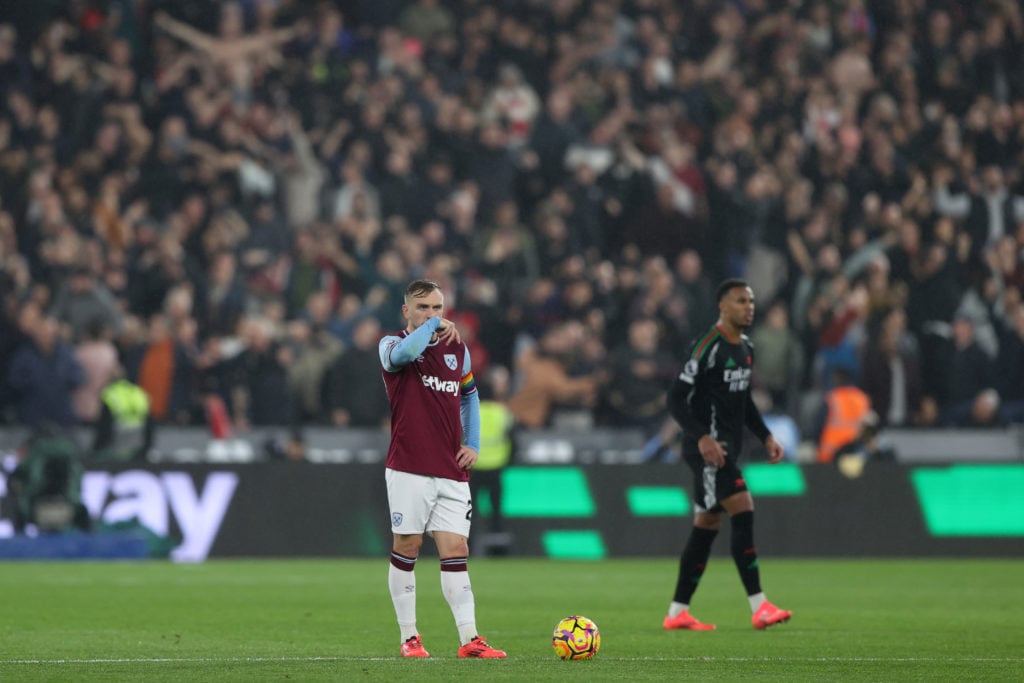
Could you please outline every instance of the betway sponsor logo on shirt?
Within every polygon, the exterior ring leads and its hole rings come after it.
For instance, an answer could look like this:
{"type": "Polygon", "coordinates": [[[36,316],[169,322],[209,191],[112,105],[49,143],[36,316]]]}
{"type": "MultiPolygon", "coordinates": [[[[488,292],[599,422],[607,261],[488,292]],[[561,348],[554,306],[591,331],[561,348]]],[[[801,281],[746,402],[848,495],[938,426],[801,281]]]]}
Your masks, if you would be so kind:
{"type": "Polygon", "coordinates": [[[459,382],[455,380],[444,380],[435,376],[431,376],[421,375],[423,385],[431,389],[445,393],[450,393],[453,395],[458,395],[459,389],[459,382]]]}

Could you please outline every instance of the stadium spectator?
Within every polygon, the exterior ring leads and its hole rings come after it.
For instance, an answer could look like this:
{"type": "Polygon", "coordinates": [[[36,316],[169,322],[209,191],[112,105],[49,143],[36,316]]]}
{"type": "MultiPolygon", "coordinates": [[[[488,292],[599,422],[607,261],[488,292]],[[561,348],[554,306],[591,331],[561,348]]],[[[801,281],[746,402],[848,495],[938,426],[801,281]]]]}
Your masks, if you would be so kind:
{"type": "Polygon", "coordinates": [[[569,321],[553,326],[536,342],[521,350],[515,357],[514,384],[517,388],[509,398],[508,405],[519,425],[534,429],[550,426],[557,412],[561,410],[593,406],[597,398],[600,381],[596,374],[573,377],[570,372],[575,357],[581,350],[584,332],[584,326],[577,321],[569,321]]]}
{"type": "Polygon", "coordinates": [[[639,317],[630,322],[626,343],[610,351],[607,364],[608,375],[602,390],[608,413],[608,425],[641,429],[647,439],[652,436],[661,428],[664,417],[664,396],[673,378],[675,364],[671,356],[661,348],[661,337],[658,321],[648,317],[639,317]]]}
{"type": "Polygon", "coordinates": [[[676,344],[685,344],[692,338],[693,330],[689,328],[688,303],[684,295],[676,285],[676,281],[664,258],[659,255],[645,258],[641,264],[641,287],[631,302],[629,312],[630,318],[647,317],[654,318],[659,323],[662,339],[662,349],[674,349],[676,344]]]}
{"type": "Polygon", "coordinates": [[[982,166],[977,190],[969,192],[952,193],[949,186],[950,169],[943,166],[936,182],[934,202],[936,208],[941,214],[964,220],[964,227],[974,249],[979,251],[995,243],[1012,230],[1013,226],[1024,219],[1024,198],[1013,195],[1008,189],[1003,168],[995,164],[982,166]]]}
{"type": "Polygon", "coordinates": [[[346,348],[335,360],[329,370],[327,378],[327,404],[331,424],[340,427],[381,427],[387,424],[389,413],[386,394],[380,383],[380,376],[377,366],[377,345],[381,336],[381,325],[374,316],[364,316],[355,325],[352,336],[352,345],[346,348]]]}
{"type": "Polygon", "coordinates": [[[495,209],[492,219],[480,235],[474,249],[474,261],[483,275],[495,281],[500,293],[506,303],[517,300],[525,290],[526,286],[540,275],[538,254],[533,234],[520,222],[518,206],[512,200],[506,200],[499,203],[495,209]]]}
{"type": "Polygon", "coordinates": [[[797,394],[803,374],[803,356],[799,339],[789,326],[789,314],[785,301],[777,300],[769,304],[761,322],[755,326],[750,336],[757,353],[757,364],[753,370],[752,380],[755,390],[766,392],[770,400],[770,412],[797,414],[797,394]]]}
{"type": "MultiPolygon", "coordinates": [[[[867,285],[869,321],[884,307],[904,306],[926,394],[939,397],[948,381],[943,332],[965,301],[979,299],[992,307],[1001,287],[1019,286],[1024,243],[1020,128],[1024,121],[1020,6],[1009,2],[958,4],[926,0],[907,7],[874,2],[759,3],[741,9],[731,3],[446,3],[442,2],[308,3],[143,4],[132,13],[74,3],[30,3],[0,24],[0,269],[10,276],[17,306],[30,300],[50,311],[70,286],[72,267],[84,261],[125,322],[163,312],[167,291],[188,285],[194,293],[198,348],[229,347],[239,318],[285,295],[285,323],[300,316],[311,293],[321,291],[350,311],[376,311],[390,328],[395,299],[377,269],[399,284],[428,270],[443,272],[450,295],[481,310],[476,290],[484,269],[474,241],[491,225],[496,207],[508,201],[536,245],[537,260],[524,277],[578,293],[590,290],[605,322],[586,325],[602,347],[622,342],[644,277],[642,256],[662,257],[669,265],[668,291],[664,330],[685,339],[702,330],[706,296],[674,258],[692,253],[712,280],[739,270],[764,298],[790,302],[790,325],[804,345],[808,369],[841,353],[861,362],[859,320],[840,337],[846,293],[867,285]],[[890,261],[889,274],[862,267],[882,250],[890,261]]],[[[479,338],[493,359],[512,368],[515,331],[541,338],[558,316],[501,281],[479,338]]],[[[828,374],[808,371],[801,388],[812,394],[826,389],[828,374]]],[[[201,375],[209,379],[225,368],[229,354],[211,354],[201,375]]]]}
{"type": "Polygon", "coordinates": [[[958,313],[952,324],[951,335],[945,350],[944,359],[948,369],[944,375],[946,382],[945,390],[940,396],[941,421],[948,426],[963,425],[970,421],[973,408],[976,400],[982,392],[993,387],[993,360],[980,346],[975,336],[976,325],[970,316],[964,313],[958,313]]]}
{"type": "Polygon", "coordinates": [[[1000,395],[995,389],[987,388],[978,393],[971,402],[970,406],[969,415],[958,422],[958,426],[974,428],[991,428],[1001,426],[1002,407],[1000,395]]]}
{"type": "Polygon", "coordinates": [[[265,318],[245,318],[241,324],[241,337],[242,351],[230,363],[230,414],[235,428],[243,433],[253,427],[289,425],[295,398],[289,390],[287,376],[293,357],[291,350],[277,339],[273,323],[265,318]]]}
{"type": "Polygon", "coordinates": [[[476,312],[465,309],[461,309],[450,312],[450,318],[460,331],[463,340],[474,359],[474,364],[482,375],[486,375],[491,365],[491,358],[486,346],[479,339],[481,322],[476,312]]]}
{"type": "Polygon", "coordinates": [[[280,161],[283,172],[283,201],[285,209],[284,215],[287,226],[296,229],[308,226],[320,219],[321,193],[328,177],[323,164],[315,153],[312,143],[302,125],[301,118],[296,111],[289,111],[284,118],[287,132],[287,149],[280,161]]]}
{"type": "Polygon", "coordinates": [[[34,302],[23,304],[18,317],[18,325],[25,338],[15,350],[8,369],[8,381],[18,423],[33,428],[48,422],[64,429],[71,427],[77,423],[72,404],[72,393],[85,382],[87,378],[72,349],[60,336],[58,320],[42,313],[34,302]]]}
{"type": "Polygon", "coordinates": [[[421,43],[428,44],[440,37],[453,34],[455,30],[455,18],[451,11],[436,0],[414,0],[399,14],[399,26],[404,33],[416,39],[421,43]]]}
{"type": "Polygon", "coordinates": [[[920,414],[923,386],[916,343],[913,337],[906,329],[906,314],[902,308],[893,307],[876,320],[868,334],[869,341],[865,350],[863,365],[862,385],[878,418],[879,426],[905,427],[920,423],[920,414]]]}
{"type": "Polygon", "coordinates": [[[711,278],[705,270],[704,260],[697,251],[690,249],[680,253],[674,264],[674,272],[677,282],[677,286],[683,293],[686,300],[687,320],[686,328],[691,331],[705,329],[713,323],[714,319],[706,311],[706,303],[714,296],[714,286],[711,278]]]}
{"type": "Polygon", "coordinates": [[[241,318],[246,311],[246,304],[249,295],[241,278],[238,273],[238,259],[233,251],[225,250],[217,253],[212,257],[207,280],[201,291],[202,295],[196,301],[198,321],[203,335],[208,337],[234,334],[241,318]]]}
{"type": "Polygon", "coordinates": [[[999,327],[1000,331],[999,352],[997,359],[997,377],[996,388],[1002,400],[1000,410],[1003,423],[1024,423],[1024,308],[1019,299],[1009,312],[1006,320],[1001,321],[999,327]]]}
{"type": "Polygon", "coordinates": [[[333,219],[338,220],[344,219],[356,214],[362,214],[379,220],[380,212],[379,194],[377,188],[366,180],[366,171],[364,164],[354,159],[343,162],[341,169],[341,176],[342,184],[338,190],[334,204],[333,219]]]}
{"type": "Polygon", "coordinates": [[[478,322],[477,340],[493,364],[509,367],[512,362],[516,333],[515,326],[499,305],[497,287],[493,280],[480,277],[472,277],[467,280],[459,306],[458,314],[472,314],[478,322]]]}
{"type": "Polygon", "coordinates": [[[87,266],[81,265],[74,268],[65,284],[58,290],[50,313],[69,328],[68,337],[75,343],[83,339],[87,328],[99,326],[106,333],[117,335],[121,329],[121,315],[113,296],[105,286],[97,281],[96,274],[87,266]]]}
{"type": "Polygon", "coordinates": [[[286,340],[291,358],[287,373],[289,391],[292,397],[292,414],[290,423],[296,431],[305,423],[323,423],[327,416],[327,403],[325,399],[326,381],[329,369],[344,350],[343,345],[330,331],[315,322],[298,319],[288,323],[286,340]]]}
{"type": "Polygon", "coordinates": [[[519,148],[526,144],[531,135],[534,121],[540,109],[540,101],[532,86],[526,82],[519,67],[512,63],[506,63],[499,68],[497,81],[484,103],[481,112],[482,121],[500,123],[504,128],[506,143],[510,148],[519,148]]]}
{"type": "Polygon", "coordinates": [[[261,70],[281,61],[282,56],[278,48],[293,38],[298,31],[296,27],[276,29],[272,26],[263,26],[258,31],[246,34],[243,6],[241,2],[225,2],[220,8],[217,35],[211,36],[161,11],[153,16],[153,25],[190,46],[231,86],[231,102],[233,106],[244,109],[252,100],[255,74],[261,70]]]}
{"type": "MultiPolygon", "coordinates": [[[[476,125],[477,133],[472,138],[465,152],[462,171],[466,177],[474,179],[479,188],[479,211],[485,216],[490,216],[497,223],[501,203],[514,202],[519,170],[518,164],[519,153],[509,150],[507,134],[497,121],[481,121],[476,125]]],[[[519,207],[514,207],[517,215],[519,207]]]]}
{"type": "Polygon", "coordinates": [[[528,147],[536,158],[524,156],[526,166],[536,166],[538,178],[544,188],[556,186],[565,174],[566,155],[570,147],[582,138],[580,126],[574,106],[572,89],[564,85],[554,89],[548,94],[543,111],[538,117],[530,132],[528,147]]]}
{"type": "Polygon", "coordinates": [[[73,392],[72,401],[74,413],[79,423],[92,424],[99,418],[101,407],[101,392],[110,382],[118,365],[118,356],[116,348],[99,324],[94,324],[87,328],[82,340],[75,346],[74,354],[85,374],[85,381],[73,392]]]}

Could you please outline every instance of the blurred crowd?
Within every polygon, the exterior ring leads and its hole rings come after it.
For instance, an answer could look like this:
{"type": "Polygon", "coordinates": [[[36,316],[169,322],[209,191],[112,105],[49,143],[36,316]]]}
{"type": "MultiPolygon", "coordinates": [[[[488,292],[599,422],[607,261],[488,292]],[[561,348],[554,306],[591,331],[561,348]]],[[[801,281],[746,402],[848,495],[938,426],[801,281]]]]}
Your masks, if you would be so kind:
{"type": "Polygon", "coordinates": [[[94,424],[102,411],[103,389],[122,376],[144,389],[156,424],[202,425],[218,405],[234,430],[274,425],[386,426],[388,410],[375,350],[380,335],[400,328],[403,286],[418,276],[441,282],[482,384],[495,370],[512,372],[510,407],[522,427],[616,425],[657,432],[666,418],[663,396],[692,340],[717,318],[713,287],[723,276],[746,276],[758,300],[756,394],[765,412],[785,414],[809,432],[839,370],[866,393],[882,426],[994,426],[1024,420],[1024,12],[1016,0],[318,0],[39,0],[5,4],[0,26],[0,378],[0,419],[7,424],[94,424]]]}

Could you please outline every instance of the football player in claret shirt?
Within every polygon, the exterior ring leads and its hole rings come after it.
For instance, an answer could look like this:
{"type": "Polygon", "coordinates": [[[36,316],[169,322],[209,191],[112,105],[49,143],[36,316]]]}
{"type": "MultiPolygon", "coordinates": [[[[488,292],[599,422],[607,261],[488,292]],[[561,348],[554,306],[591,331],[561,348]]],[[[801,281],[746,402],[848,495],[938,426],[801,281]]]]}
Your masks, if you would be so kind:
{"type": "Polygon", "coordinates": [[[468,543],[472,506],[468,472],[478,458],[480,435],[479,399],[473,377],[469,352],[452,322],[444,318],[444,295],[437,283],[418,279],[407,286],[402,311],[408,325],[400,333],[382,338],[378,348],[391,410],[391,438],[385,473],[393,537],[389,574],[389,586],[401,634],[403,657],[429,657],[416,626],[416,595],[415,564],[426,532],[433,537],[440,558],[442,592],[452,611],[461,641],[458,658],[505,658],[507,653],[492,647],[477,633],[474,598],[467,569],[468,543]]]}
{"type": "Polygon", "coordinates": [[[738,465],[745,427],[764,443],[770,463],[779,463],[783,457],[783,450],[770,433],[750,395],[750,380],[754,356],[753,345],[744,333],[754,321],[754,292],[742,279],[728,279],[719,286],[717,294],[720,316],[714,326],[694,344],[687,362],[669,390],[668,408],[683,430],[683,459],[694,473],[694,528],[681,556],[675,594],[663,623],[664,629],[713,630],[715,625],[701,623],[689,613],[689,604],[707,564],[713,542],[721,526],[723,512],[729,515],[731,528],[731,552],[749,600],[754,628],[761,629],[789,620],[792,614],[768,602],[761,588],[756,550],[753,539],[753,502],[738,465]]]}

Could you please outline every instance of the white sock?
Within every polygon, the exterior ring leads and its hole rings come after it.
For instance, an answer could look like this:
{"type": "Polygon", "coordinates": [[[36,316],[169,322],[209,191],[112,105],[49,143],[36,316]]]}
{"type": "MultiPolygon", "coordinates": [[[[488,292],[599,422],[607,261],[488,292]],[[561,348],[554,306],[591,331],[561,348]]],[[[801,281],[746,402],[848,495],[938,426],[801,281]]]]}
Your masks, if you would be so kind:
{"type": "Polygon", "coordinates": [[[458,630],[461,645],[465,645],[478,635],[476,627],[475,614],[475,601],[470,582],[468,571],[440,571],[442,592],[450,607],[458,630]]]}
{"type": "Polygon", "coordinates": [[[413,636],[417,635],[416,620],[416,579],[413,571],[403,571],[390,564],[388,579],[389,588],[401,634],[401,641],[404,642],[413,636]]]}
{"type": "Polygon", "coordinates": [[[752,612],[756,612],[759,607],[766,601],[766,597],[763,591],[755,594],[747,596],[752,612]]]}
{"type": "Polygon", "coordinates": [[[681,603],[673,601],[670,604],[668,611],[668,616],[672,618],[676,617],[683,612],[688,610],[689,605],[685,603],[681,603]]]}

